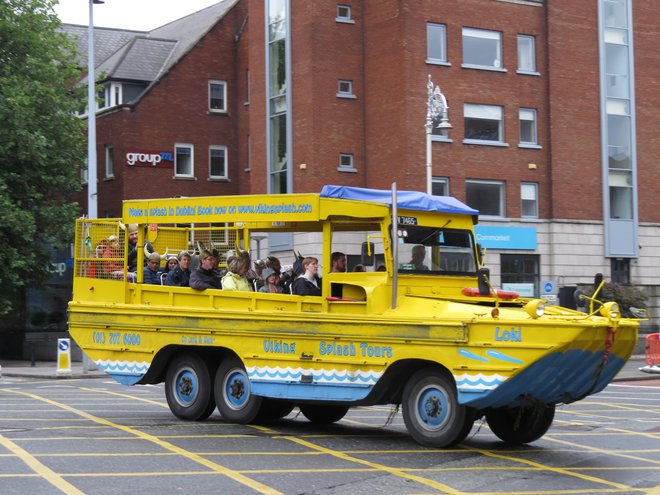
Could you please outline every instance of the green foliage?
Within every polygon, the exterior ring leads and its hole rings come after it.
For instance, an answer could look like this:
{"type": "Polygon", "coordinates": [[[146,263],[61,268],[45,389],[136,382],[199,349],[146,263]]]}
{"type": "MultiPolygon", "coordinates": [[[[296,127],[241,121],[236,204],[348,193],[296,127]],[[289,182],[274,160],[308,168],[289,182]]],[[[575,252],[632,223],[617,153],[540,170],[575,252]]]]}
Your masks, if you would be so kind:
{"type": "Polygon", "coordinates": [[[3,0],[0,4],[0,254],[0,284],[6,296],[0,299],[0,315],[12,311],[9,293],[15,293],[30,285],[37,285],[50,276],[47,245],[62,245],[71,240],[73,223],[78,211],[77,205],[70,202],[71,193],[81,188],[76,170],[85,162],[85,124],[74,114],[84,101],[84,88],[77,89],[74,85],[80,75],[73,57],[75,49],[69,39],[58,30],[60,23],[53,11],[54,0],[3,0]]]}
{"type": "MultiPolygon", "coordinates": [[[[646,304],[647,296],[643,291],[633,286],[610,283],[606,282],[597,296],[597,299],[602,302],[607,302],[614,301],[618,303],[623,317],[634,317],[630,311],[629,307],[642,308],[647,308],[646,304]]],[[[595,288],[591,287],[584,291],[587,296],[592,297],[595,288]]],[[[587,300],[587,307],[590,305],[587,300]]]]}

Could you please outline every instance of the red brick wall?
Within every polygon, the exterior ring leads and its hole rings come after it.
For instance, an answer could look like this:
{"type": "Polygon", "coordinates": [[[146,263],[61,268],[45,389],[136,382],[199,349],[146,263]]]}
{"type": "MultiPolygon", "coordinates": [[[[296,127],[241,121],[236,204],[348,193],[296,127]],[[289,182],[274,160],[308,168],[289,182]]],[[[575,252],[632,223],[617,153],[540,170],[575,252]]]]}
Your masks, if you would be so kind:
{"type": "Polygon", "coordinates": [[[658,191],[660,172],[660,138],[658,122],[658,110],[660,106],[660,53],[658,47],[658,27],[660,23],[657,0],[634,0],[633,5],[635,72],[637,147],[639,218],[641,222],[660,222],[660,197],[658,191]]]}

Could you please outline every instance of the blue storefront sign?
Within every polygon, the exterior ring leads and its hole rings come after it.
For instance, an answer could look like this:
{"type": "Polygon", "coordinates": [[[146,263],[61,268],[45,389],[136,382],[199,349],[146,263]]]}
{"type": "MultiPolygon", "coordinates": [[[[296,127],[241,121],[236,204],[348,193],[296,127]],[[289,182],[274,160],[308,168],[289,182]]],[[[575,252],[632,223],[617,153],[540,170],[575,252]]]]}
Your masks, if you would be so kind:
{"type": "Polygon", "coordinates": [[[476,240],[483,247],[491,249],[512,250],[535,250],[537,246],[536,228],[530,227],[482,226],[478,224],[475,228],[476,240]]]}

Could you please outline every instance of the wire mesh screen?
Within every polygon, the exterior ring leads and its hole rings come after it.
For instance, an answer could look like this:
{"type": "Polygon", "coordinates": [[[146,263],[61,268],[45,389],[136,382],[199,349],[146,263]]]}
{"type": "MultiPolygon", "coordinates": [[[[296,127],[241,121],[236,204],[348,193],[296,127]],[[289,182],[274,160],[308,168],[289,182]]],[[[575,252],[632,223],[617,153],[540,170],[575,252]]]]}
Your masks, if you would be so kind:
{"type": "MultiPolygon", "coordinates": [[[[76,276],[99,279],[120,280],[127,274],[129,281],[135,281],[137,277],[136,273],[125,269],[132,250],[143,251],[131,254],[134,258],[143,260],[143,266],[150,254],[157,253],[161,259],[158,271],[166,272],[172,265],[167,263],[170,259],[175,258],[183,251],[187,251],[192,257],[191,269],[195,269],[198,264],[199,255],[202,250],[216,250],[219,256],[221,266],[226,266],[227,257],[235,252],[240,243],[240,232],[237,228],[223,224],[216,226],[167,226],[157,225],[139,226],[138,230],[144,230],[137,236],[144,241],[141,245],[130,245],[127,230],[133,230],[135,226],[126,226],[117,219],[96,220],[82,219],[77,222],[75,253],[76,264],[74,269],[76,276]]],[[[140,270],[138,262],[136,270],[140,270]]]]}

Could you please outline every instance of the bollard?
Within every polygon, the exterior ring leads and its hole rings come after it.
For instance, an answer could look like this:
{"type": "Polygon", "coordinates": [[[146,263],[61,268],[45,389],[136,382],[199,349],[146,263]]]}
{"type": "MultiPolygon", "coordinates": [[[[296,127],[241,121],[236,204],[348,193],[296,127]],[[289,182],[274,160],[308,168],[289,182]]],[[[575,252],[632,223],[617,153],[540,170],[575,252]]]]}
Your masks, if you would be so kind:
{"type": "Polygon", "coordinates": [[[57,353],[57,365],[56,376],[71,376],[72,373],[71,368],[71,362],[70,339],[66,338],[62,338],[57,341],[58,348],[57,353]]]}

